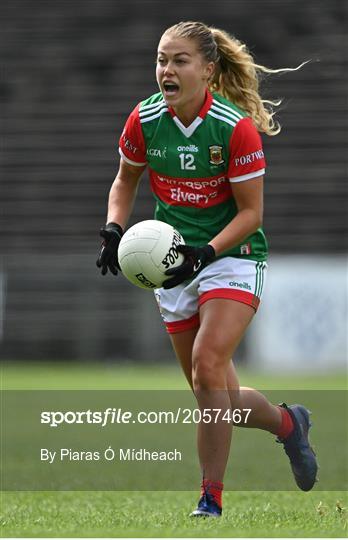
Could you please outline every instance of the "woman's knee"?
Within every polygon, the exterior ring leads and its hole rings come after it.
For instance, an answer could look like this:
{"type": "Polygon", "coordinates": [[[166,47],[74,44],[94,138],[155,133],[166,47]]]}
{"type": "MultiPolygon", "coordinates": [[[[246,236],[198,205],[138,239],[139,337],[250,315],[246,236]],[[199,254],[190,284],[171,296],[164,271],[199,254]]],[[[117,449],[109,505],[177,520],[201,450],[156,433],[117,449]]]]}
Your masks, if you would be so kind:
{"type": "Polygon", "coordinates": [[[202,344],[194,347],[192,357],[192,379],[194,391],[208,389],[223,389],[227,388],[227,380],[226,375],[227,371],[226,360],[213,348],[206,344],[202,344]]]}

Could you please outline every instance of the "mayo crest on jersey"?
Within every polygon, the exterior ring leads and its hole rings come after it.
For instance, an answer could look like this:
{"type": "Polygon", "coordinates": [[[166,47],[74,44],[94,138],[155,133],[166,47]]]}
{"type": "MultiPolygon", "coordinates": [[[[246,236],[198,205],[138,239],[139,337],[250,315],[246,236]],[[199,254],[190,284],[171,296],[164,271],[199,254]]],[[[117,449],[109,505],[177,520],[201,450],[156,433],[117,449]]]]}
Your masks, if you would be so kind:
{"type": "MultiPolygon", "coordinates": [[[[207,92],[205,102],[196,119],[187,128],[182,124],[172,108],[167,106],[161,93],[155,94],[138,105],[129,116],[119,142],[119,152],[126,162],[136,166],[148,165],[152,191],[156,200],[155,218],[170,224],[180,231],[187,244],[194,245],[206,244],[226,226],[238,212],[233,195],[233,183],[244,181],[264,175],[265,163],[261,139],[250,118],[245,112],[218,94],[207,92]]],[[[223,256],[231,256],[263,261],[267,258],[267,241],[260,227],[256,232],[247,238],[239,245],[225,252],[223,256]]]]}

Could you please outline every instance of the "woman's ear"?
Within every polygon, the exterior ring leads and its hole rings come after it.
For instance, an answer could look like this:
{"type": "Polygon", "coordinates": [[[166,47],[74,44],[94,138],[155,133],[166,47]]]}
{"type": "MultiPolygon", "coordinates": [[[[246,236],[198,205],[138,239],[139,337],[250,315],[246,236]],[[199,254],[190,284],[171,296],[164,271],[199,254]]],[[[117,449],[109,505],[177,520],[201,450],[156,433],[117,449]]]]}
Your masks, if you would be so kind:
{"type": "Polygon", "coordinates": [[[206,64],[204,70],[204,75],[203,79],[208,81],[209,80],[211,79],[214,73],[215,69],[215,64],[214,62],[210,62],[206,64]]]}

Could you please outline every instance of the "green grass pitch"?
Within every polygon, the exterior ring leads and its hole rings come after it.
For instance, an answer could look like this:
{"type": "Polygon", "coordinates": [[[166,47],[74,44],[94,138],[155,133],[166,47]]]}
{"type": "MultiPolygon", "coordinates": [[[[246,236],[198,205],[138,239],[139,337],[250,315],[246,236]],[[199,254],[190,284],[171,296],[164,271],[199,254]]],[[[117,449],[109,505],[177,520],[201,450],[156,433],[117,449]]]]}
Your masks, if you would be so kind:
{"type": "MultiPolygon", "coordinates": [[[[311,493],[297,491],[237,492],[229,491],[224,494],[224,516],[219,520],[192,520],[187,516],[197,501],[198,492],[149,492],[1,492],[1,537],[266,537],[347,537],[348,494],[342,491],[319,491],[315,488],[311,493]]],[[[163,367],[156,365],[155,369],[148,367],[83,364],[22,364],[4,363],[1,369],[1,387],[5,389],[186,389],[186,383],[177,366],[163,367]]],[[[241,383],[261,389],[326,389],[337,390],[346,388],[344,374],[309,377],[271,377],[242,371],[240,375],[241,383]]]]}

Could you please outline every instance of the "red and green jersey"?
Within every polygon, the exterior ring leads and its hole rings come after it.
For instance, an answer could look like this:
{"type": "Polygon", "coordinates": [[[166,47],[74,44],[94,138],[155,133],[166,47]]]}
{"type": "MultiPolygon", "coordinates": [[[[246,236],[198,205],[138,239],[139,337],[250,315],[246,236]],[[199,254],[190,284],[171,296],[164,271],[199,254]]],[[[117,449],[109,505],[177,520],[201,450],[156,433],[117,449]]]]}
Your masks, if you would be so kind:
{"type": "MultiPolygon", "coordinates": [[[[222,230],[238,212],[233,195],[233,183],[239,182],[262,176],[265,171],[265,163],[261,139],[250,118],[246,113],[218,94],[207,92],[205,102],[196,119],[187,128],[182,124],[172,108],[167,106],[161,93],[155,94],[138,105],[129,116],[119,142],[120,156],[128,163],[139,166],[148,165],[152,191],[156,200],[155,218],[170,224],[180,231],[187,244],[196,246],[206,244],[222,230]]],[[[267,241],[260,227],[256,232],[247,238],[240,244],[224,252],[224,256],[228,255],[263,261],[267,258],[267,241]]]]}

